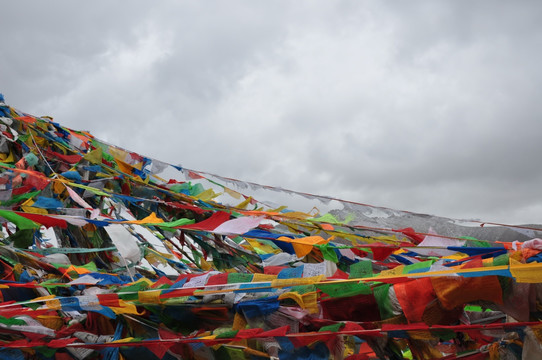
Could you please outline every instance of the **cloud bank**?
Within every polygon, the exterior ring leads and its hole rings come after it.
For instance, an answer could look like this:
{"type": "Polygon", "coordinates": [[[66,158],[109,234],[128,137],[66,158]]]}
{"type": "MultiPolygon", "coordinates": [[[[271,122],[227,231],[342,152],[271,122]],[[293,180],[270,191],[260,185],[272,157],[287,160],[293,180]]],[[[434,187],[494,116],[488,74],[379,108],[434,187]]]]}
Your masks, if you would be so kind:
{"type": "Polygon", "coordinates": [[[67,127],[89,130],[101,139],[164,161],[243,180],[389,207],[458,218],[472,217],[512,223],[542,223],[542,170],[537,159],[542,151],[541,92],[542,4],[534,1],[480,1],[475,3],[416,1],[406,3],[386,1],[208,2],[133,2],[129,5],[104,1],[88,3],[22,1],[3,4],[3,51],[0,60],[0,90],[10,105],[36,115],[50,115],[67,127]]]}

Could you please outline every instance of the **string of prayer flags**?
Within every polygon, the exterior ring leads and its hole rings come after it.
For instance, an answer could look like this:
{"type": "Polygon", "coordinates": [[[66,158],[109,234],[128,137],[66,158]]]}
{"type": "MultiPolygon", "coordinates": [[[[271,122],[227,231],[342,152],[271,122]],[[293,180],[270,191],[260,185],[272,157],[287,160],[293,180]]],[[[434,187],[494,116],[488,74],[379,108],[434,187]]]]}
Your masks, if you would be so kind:
{"type": "Polygon", "coordinates": [[[452,220],[399,211],[245,182],[162,162],[107,143],[86,132],[69,129],[47,117],[35,117],[8,106],[0,94],[0,358],[57,360],[124,359],[351,359],[451,359],[542,358],[542,231],[535,226],[478,226],[459,225],[452,220]],[[254,196],[255,190],[278,192],[318,202],[308,211],[289,210],[285,205],[270,205],[254,196]],[[344,208],[320,214],[319,205],[328,205],[333,199],[344,208]]]}

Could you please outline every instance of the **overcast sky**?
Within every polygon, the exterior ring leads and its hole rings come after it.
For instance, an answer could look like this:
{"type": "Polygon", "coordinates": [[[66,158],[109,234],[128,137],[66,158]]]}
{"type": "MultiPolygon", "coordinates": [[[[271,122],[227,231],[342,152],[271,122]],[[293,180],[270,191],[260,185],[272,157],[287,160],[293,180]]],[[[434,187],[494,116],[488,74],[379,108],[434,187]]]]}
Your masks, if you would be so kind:
{"type": "Polygon", "coordinates": [[[95,136],[153,158],[228,177],[388,207],[457,218],[471,217],[511,223],[542,223],[542,20],[542,1],[133,1],[17,1],[1,2],[2,21],[0,63],[0,89],[9,105],[35,115],[49,115],[66,127],[91,131],[95,136]]]}

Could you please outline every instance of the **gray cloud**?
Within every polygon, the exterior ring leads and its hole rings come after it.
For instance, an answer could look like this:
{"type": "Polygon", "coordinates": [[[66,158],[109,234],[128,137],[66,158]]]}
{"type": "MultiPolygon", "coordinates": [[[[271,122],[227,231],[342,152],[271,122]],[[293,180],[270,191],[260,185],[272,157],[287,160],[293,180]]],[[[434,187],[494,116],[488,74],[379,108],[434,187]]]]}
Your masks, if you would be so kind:
{"type": "Polygon", "coordinates": [[[225,176],[396,208],[453,217],[471,217],[510,222],[540,222],[542,172],[537,162],[540,152],[542,71],[539,66],[542,35],[540,20],[542,5],[535,1],[503,2],[416,1],[407,3],[386,1],[290,2],[163,2],[151,5],[138,0],[129,6],[103,1],[75,5],[68,1],[49,2],[23,1],[3,4],[3,50],[0,60],[0,84],[9,104],[37,115],[48,114],[67,127],[90,130],[96,136],[152,157],[225,176]]]}

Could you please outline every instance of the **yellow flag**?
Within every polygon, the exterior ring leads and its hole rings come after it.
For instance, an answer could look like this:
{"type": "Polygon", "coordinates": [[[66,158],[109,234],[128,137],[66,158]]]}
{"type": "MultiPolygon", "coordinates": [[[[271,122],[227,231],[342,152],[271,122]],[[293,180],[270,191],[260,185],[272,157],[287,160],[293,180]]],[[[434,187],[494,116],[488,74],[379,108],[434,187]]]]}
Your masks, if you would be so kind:
{"type": "Polygon", "coordinates": [[[9,154],[0,153],[0,161],[6,163],[10,163],[14,162],[14,158],[12,153],[10,150],[9,154]]]}
{"type": "Polygon", "coordinates": [[[138,313],[136,306],[121,299],[118,299],[120,307],[110,307],[112,311],[113,311],[117,314],[128,314],[139,315],[143,315],[145,310],[144,310],[140,313],[138,313]]]}
{"type": "Polygon", "coordinates": [[[318,275],[318,276],[302,278],[282,279],[276,279],[271,282],[271,286],[274,287],[278,288],[291,286],[310,285],[318,283],[322,281],[325,277],[324,275],[318,275]]]}
{"type": "Polygon", "coordinates": [[[317,300],[318,300],[317,292],[311,292],[301,295],[295,292],[287,292],[279,295],[279,300],[287,299],[291,299],[295,301],[298,305],[312,314],[318,313],[319,311],[317,300]]]}
{"type": "Polygon", "coordinates": [[[138,299],[141,304],[159,304],[160,302],[160,298],[161,290],[151,290],[149,291],[139,291],[138,294],[138,299]]]}
{"type": "Polygon", "coordinates": [[[155,224],[162,223],[165,221],[157,216],[153,211],[150,215],[140,220],[137,220],[125,221],[121,223],[134,224],[155,224]]]}
{"type": "Polygon", "coordinates": [[[210,188],[195,196],[195,198],[201,200],[205,202],[211,200],[219,195],[221,195],[214,192],[213,189],[210,188]]]}
{"type": "Polygon", "coordinates": [[[234,207],[241,209],[245,209],[247,205],[251,202],[252,198],[253,197],[248,197],[247,199],[240,203],[236,206],[234,207]]]}
{"type": "Polygon", "coordinates": [[[129,164],[117,159],[115,159],[120,171],[126,174],[132,174],[133,172],[133,167],[129,164]]]}
{"type": "Polygon", "coordinates": [[[272,281],[276,279],[277,279],[277,275],[255,273],[253,277],[252,282],[257,282],[272,281]]]}
{"type": "Polygon", "coordinates": [[[266,254],[276,253],[280,252],[280,250],[275,248],[268,244],[263,243],[255,239],[245,238],[245,239],[250,245],[254,250],[256,253],[261,255],[266,254]]]}
{"type": "Polygon", "coordinates": [[[87,153],[83,156],[84,159],[94,164],[102,164],[102,152],[101,148],[97,148],[97,149],[91,151],[87,153]]]}
{"type": "Polygon", "coordinates": [[[200,261],[200,268],[205,271],[208,271],[212,269],[212,265],[208,262],[202,257],[200,261]]]}
{"type": "Polygon", "coordinates": [[[510,271],[512,275],[518,283],[540,283],[541,281],[540,275],[542,268],[542,263],[530,263],[524,264],[510,257],[510,271]]]}
{"type": "Polygon", "coordinates": [[[241,198],[241,194],[240,193],[229,188],[225,187],[224,190],[224,192],[236,199],[240,199],[241,198]]]}
{"type": "Polygon", "coordinates": [[[386,270],[384,270],[378,275],[383,277],[392,276],[397,276],[403,274],[404,267],[406,267],[403,264],[392,269],[386,270]]]}

